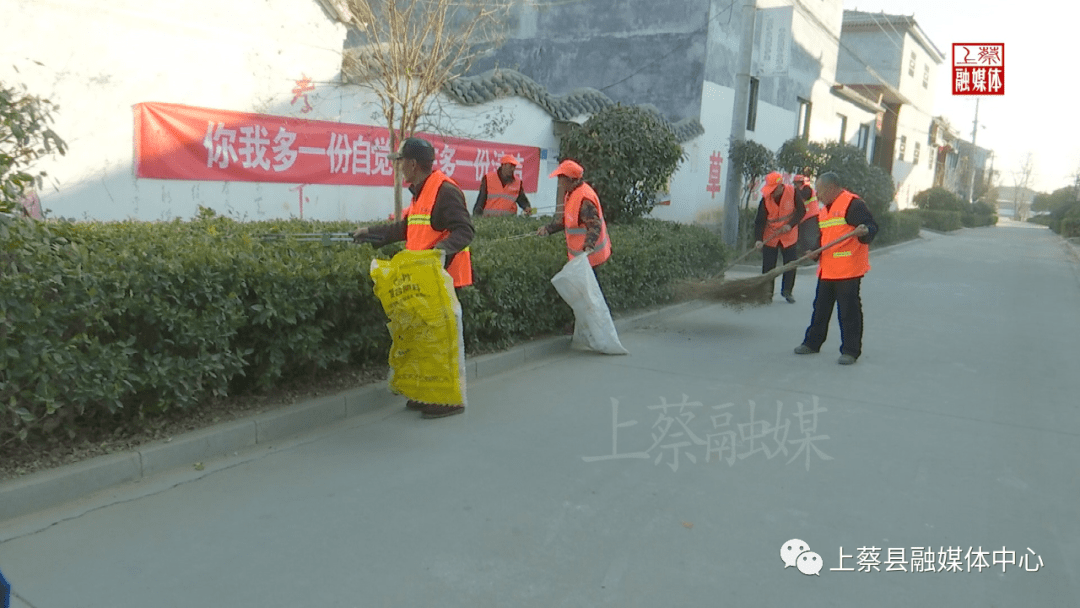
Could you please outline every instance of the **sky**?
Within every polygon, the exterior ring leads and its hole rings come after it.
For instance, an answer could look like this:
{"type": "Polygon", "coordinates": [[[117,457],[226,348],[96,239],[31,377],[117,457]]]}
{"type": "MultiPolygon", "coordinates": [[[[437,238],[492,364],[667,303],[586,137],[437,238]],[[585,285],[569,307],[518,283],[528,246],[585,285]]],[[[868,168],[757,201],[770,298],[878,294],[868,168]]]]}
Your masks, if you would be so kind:
{"type": "Polygon", "coordinates": [[[971,141],[976,98],[952,95],[952,43],[1005,43],[1005,96],[983,96],[979,101],[977,145],[994,151],[993,167],[999,174],[998,186],[1013,186],[1026,155],[1032,155],[1034,169],[1031,188],[1041,192],[1049,192],[1073,183],[1073,176],[1080,168],[1080,129],[1073,114],[1080,106],[1080,86],[1072,75],[1069,61],[1080,24],[1080,3],[1039,0],[1008,2],[999,0],[844,0],[844,9],[912,16],[945,58],[939,69],[934,114],[946,118],[963,139],[971,141]]]}

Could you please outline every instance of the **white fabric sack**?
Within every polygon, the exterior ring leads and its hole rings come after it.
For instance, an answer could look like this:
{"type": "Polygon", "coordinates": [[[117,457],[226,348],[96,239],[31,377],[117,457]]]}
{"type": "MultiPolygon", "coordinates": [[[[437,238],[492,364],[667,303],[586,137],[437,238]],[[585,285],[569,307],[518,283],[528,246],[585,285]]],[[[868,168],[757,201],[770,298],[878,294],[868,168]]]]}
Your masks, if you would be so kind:
{"type": "Polygon", "coordinates": [[[589,349],[603,353],[624,355],[629,353],[620,342],[605,299],[586,255],[579,255],[569,261],[551,280],[559,294],[573,309],[575,317],[575,329],[571,347],[582,350],[589,349]]]}

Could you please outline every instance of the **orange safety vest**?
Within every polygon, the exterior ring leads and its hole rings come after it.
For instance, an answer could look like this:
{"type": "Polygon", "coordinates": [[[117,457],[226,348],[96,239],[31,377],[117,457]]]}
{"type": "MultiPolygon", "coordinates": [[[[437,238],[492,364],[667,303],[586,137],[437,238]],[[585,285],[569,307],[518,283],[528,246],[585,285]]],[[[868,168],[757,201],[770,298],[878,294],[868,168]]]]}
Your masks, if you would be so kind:
{"type": "Polygon", "coordinates": [[[564,227],[568,250],[568,257],[571,259],[583,253],[587,230],[583,225],[579,224],[579,213],[583,200],[587,199],[594,203],[598,211],[601,223],[601,234],[595,245],[594,250],[589,256],[590,265],[594,267],[604,262],[611,256],[611,246],[598,197],[594,190],[588,184],[583,182],[576,188],[565,195],[564,214],[564,227]]]}
{"type": "Polygon", "coordinates": [[[503,187],[498,171],[492,171],[485,176],[487,196],[482,216],[495,216],[516,215],[518,207],[516,202],[522,187],[522,181],[515,176],[510,183],[503,187]]]}
{"type": "MultiPolygon", "coordinates": [[[[820,279],[846,279],[862,277],[870,270],[868,245],[860,242],[857,237],[853,237],[824,250],[821,254],[818,275],[820,279]]],[[[854,227],[847,224],[845,217],[850,203],[856,196],[845,189],[836,198],[830,206],[821,206],[818,217],[822,243],[828,243],[851,232],[854,227]]]]}
{"type": "Polygon", "coordinates": [[[806,212],[803,221],[806,221],[815,219],[819,211],[819,205],[815,190],[811,187],[806,186],[811,192],[809,200],[804,201],[806,212]]]}
{"type": "Polygon", "coordinates": [[[774,233],[778,235],[765,242],[766,246],[775,247],[781,245],[786,248],[796,244],[798,237],[798,226],[793,227],[788,233],[779,234],[779,229],[792,218],[795,209],[794,198],[794,186],[784,185],[777,185],[784,190],[779,204],[775,203],[773,196],[775,189],[764,197],[767,214],[766,235],[774,233]]]}
{"type": "MultiPolygon", "coordinates": [[[[451,233],[447,230],[437,231],[431,227],[431,213],[439,190],[443,183],[449,183],[457,187],[455,182],[439,170],[434,170],[425,181],[419,195],[413,197],[412,202],[404,212],[407,223],[406,236],[406,249],[415,251],[433,249],[436,244],[444,239],[451,233]]],[[[471,250],[467,247],[455,255],[447,270],[454,282],[455,288],[472,284],[471,250]]]]}

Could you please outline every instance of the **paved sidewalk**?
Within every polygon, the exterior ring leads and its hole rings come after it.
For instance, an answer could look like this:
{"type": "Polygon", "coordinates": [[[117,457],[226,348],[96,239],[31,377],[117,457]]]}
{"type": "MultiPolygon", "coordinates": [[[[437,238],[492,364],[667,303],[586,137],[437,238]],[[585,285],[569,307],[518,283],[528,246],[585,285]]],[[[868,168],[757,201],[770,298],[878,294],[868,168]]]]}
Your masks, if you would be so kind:
{"type": "Polygon", "coordinates": [[[793,356],[809,318],[815,281],[799,274],[793,306],[782,301],[737,313],[720,306],[690,306],[619,331],[630,356],[614,357],[567,351],[475,380],[466,414],[438,421],[422,421],[398,401],[307,434],[208,463],[206,471],[168,471],[100,495],[100,504],[63,514],[57,508],[0,525],[0,568],[13,586],[18,608],[186,606],[541,606],[1067,606],[1080,596],[1080,526],[1074,514],[1080,449],[1076,341],[1080,333],[1080,285],[1070,248],[1048,231],[1000,227],[933,236],[874,255],[863,291],[866,325],[864,355],[855,366],[837,366],[838,336],[831,335],[820,355],[793,356]],[[821,559],[820,577],[785,568],[779,552],[789,539],[802,539],[821,559]],[[912,572],[927,546],[939,550],[947,572],[912,572]]]}

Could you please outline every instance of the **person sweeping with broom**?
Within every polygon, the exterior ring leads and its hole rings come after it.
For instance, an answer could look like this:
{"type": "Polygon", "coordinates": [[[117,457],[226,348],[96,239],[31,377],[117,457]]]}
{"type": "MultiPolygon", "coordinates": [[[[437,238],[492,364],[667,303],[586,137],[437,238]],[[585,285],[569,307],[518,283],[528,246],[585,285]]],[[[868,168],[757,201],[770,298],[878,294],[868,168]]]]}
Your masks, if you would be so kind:
{"type": "MultiPolygon", "coordinates": [[[[793,186],[783,184],[783,178],[780,172],[772,172],[766,176],[761,199],[755,220],[756,248],[762,251],[762,275],[776,267],[778,255],[782,253],[783,260],[786,265],[797,258],[796,246],[799,235],[799,225],[805,213],[805,208],[801,192],[793,186]],[[765,236],[767,230],[771,236],[765,236]]],[[[782,273],[781,294],[789,303],[796,303],[792,293],[797,271],[793,269],[782,273]]]]}
{"type": "Polygon", "coordinates": [[[819,210],[818,219],[822,242],[827,243],[851,234],[853,238],[848,238],[823,249],[819,254],[818,281],[811,322],[800,345],[794,349],[795,355],[818,353],[826,338],[834,304],[837,308],[841,339],[839,365],[854,364],[861,354],[863,323],[860,292],[861,279],[870,269],[868,247],[878,232],[878,227],[865,203],[853,193],[843,188],[836,173],[827,172],[817,178],[819,210]]]}

